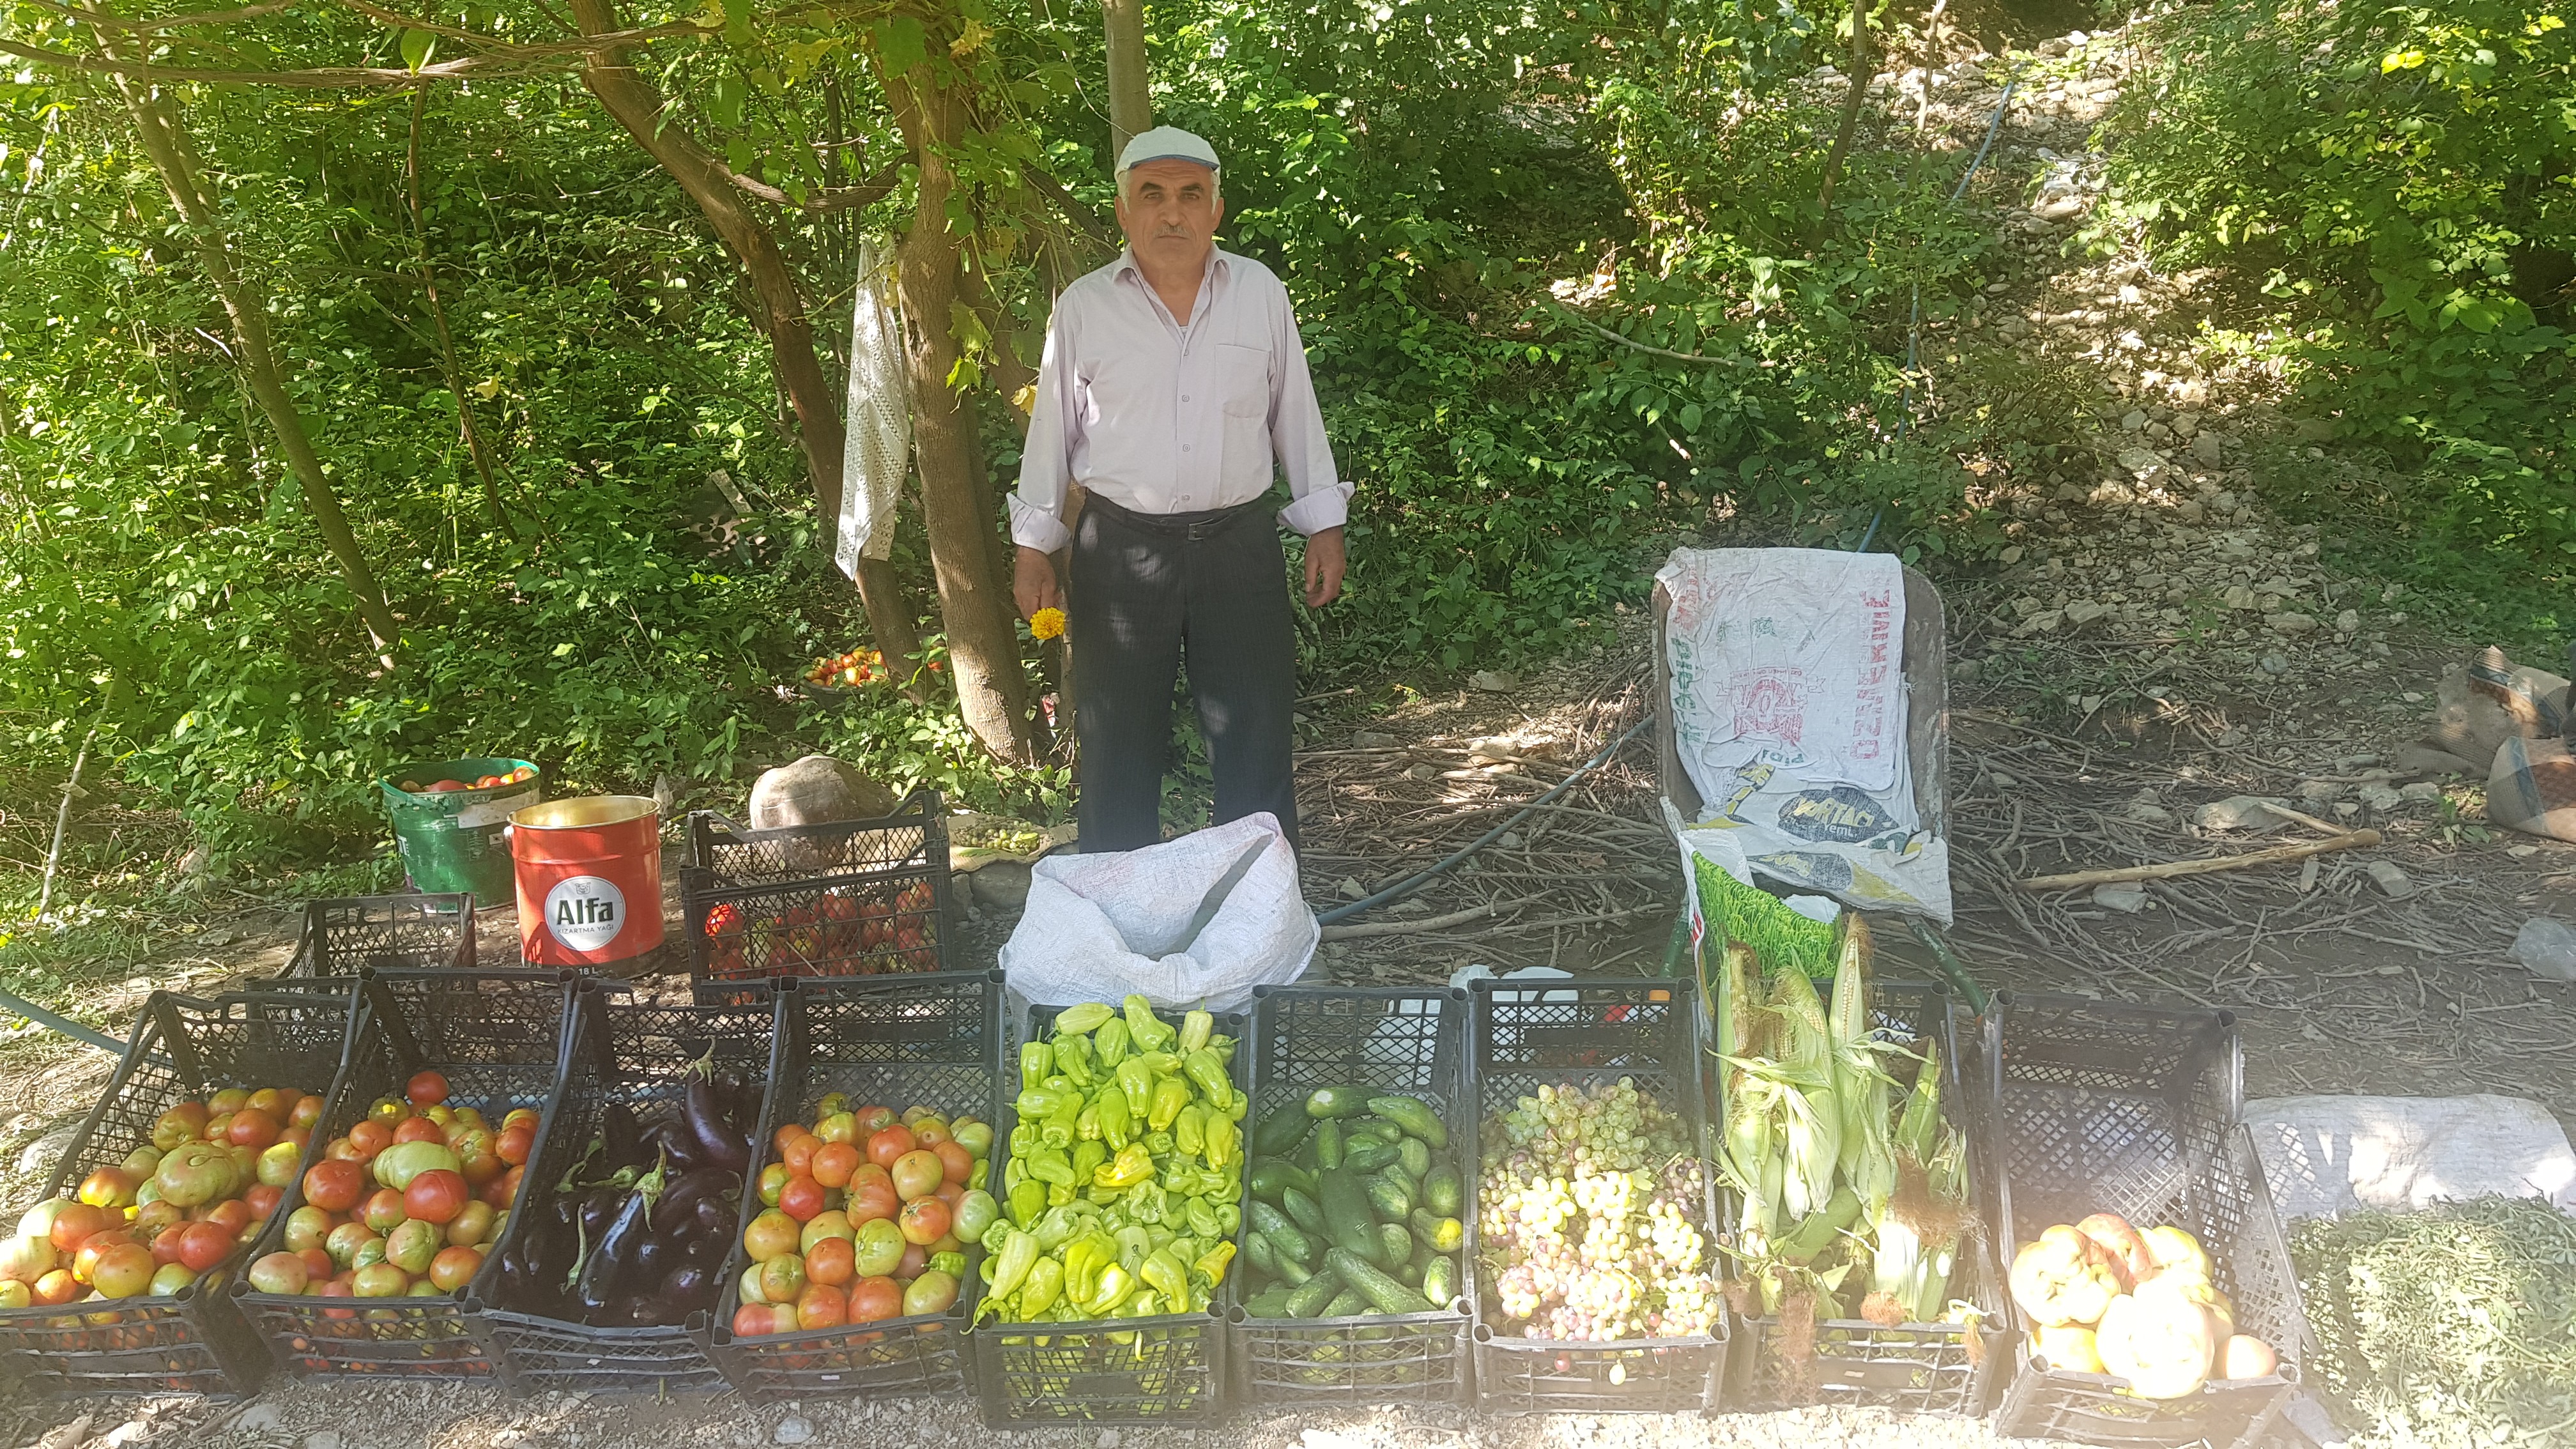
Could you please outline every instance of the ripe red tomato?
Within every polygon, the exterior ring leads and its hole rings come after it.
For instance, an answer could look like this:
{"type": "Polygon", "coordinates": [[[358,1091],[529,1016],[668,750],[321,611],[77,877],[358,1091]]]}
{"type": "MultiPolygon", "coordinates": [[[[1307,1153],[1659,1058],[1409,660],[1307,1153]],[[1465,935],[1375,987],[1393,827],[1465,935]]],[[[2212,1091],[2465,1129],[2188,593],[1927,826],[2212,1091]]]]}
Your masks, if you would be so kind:
{"type": "Polygon", "coordinates": [[[852,1323],[873,1322],[900,1316],[902,1303],[902,1289],[892,1277],[874,1277],[859,1281],[849,1292],[848,1321],[852,1323]]]}
{"type": "Polygon", "coordinates": [[[930,1149],[938,1158],[942,1166],[945,1180],[951,1183],[965,1183],[972,1172],[974,1160],[968,1150],[953,1140],[944,1140],[930,1149]]]}
{"type": "Polygon", "coordinates": [[[804,1254],[809,1282],[837,1287],[847,1287],[855,1278],[855,1245],[851,1240],[834,1237],[821,1240],[804,1254]]]}
{"type": "Polygon", "coordinates": [[[273,1213],[283,1196],[283,1188],[267,1183],[256,1183],[246,1190],[243,1200],[250,1209],[254,1221],[263,1222],[273,1213]]]}
{"type": "Polygon", "coordinates": [[[370,1118],[352,1125],[345,1137],[361,1161],[371,1160],[395,1142],[395,1131],[391,1126],[380,1120],[370,1118]]]}
{"type": "Polygon", "coordinates": [[[901,1204],[890,1182],[870,1180],[854,1183],[849,1190],[844,1211],[854,1225],[877,1219],[890,1219],[896,1216],[901,1204]]]}
{"type": "Polygon", "coordinates": [[[432,1142],[444,1144],[446,1140],[445,1131],[439,1123],[426,1117],[411,1117],[403,1120],[395,1126],[392,1136],[395,1144],[415,1142],[432,1142]]]}
{"type": "Polygon", "coordinates": [[[860,1108],[855,1114],[858,1131],[864,1135],[871,1135],[896,1122],[896,1113],[889,1107],[873,1105],[860,1108]]]}
{"type": "Polygon", "coordinates": [[[228,1232],[237,1235],[252,1224],[254,1212],[246,1200],[235,1198],[211,1205],[205,1212],[203,1221],[219,1226],[228,1232]]]}
{"type": "Polygon", "coordinates": [[[417,1107],[425,1108],[445,1102],[449,1094],[449,1083],[443,1074],[434,1070],[424,1070],[409,1078],[406,1089],[407,1098],[417,1107]]]}
{"type": "Polygon", "coordinates": [[[495,1140],[494,1152],[505,1165],[516,1166],[526,1163],[532,1151],[534,1130],[526,1127],[513,1127],[503,1130],[495,1140]]]}
{"type": "Polygon", "coordinates": [[[809,1282],[796,1301],[798,1328],[805,1330],[839,1327],[846,1321],[847,1299],[841,1287],[809,1282]]]}
{"type": "Polygon", "coordinates": [[[92,1205],[74,1202],[63,1207],[54,1218],[49,1231],[50,1240],[57,1251],[66,1254],[76,1253],[87,1239],[110,1228],[116,1219],[116,1215],[92,1205]]]}
{"type": "Polygon", "coordinates": [[[178,1247],[180,1263],[191,1271],[202,1274],[219,1265],[236,1247],[236,1230],[228,1230],[219,1224],[210,1221],[185,1225],[178,1247]]]}
{"type": "Polygon", "coordinates": [[[953,1219],[950,1207],[935,1197],[921,1197],[905,1203],[898,1217],[898,1226],[907,1242],[926,1247],[948,1234],[953,1219]]]}
{"type": "Polygon", "coordinates": [[[916,1149],[916,1139],[909,1129],[899,1124],[890,1124],[875,1131],[868,1137],[868,1159],[876,1165],[890,1169],[906,1154],[916,1149]]]}
{"type": "Polygon", "coordinates": [[[327,1250],[317,1247],[299,1250],[297,1255],[306,1265],[310,1281],[317,1284],[327,1281],[339,1270],[327,1250]]]}
{"type": "Polygon", "coordinates": [[[152,1238],[150,1247],[157,1264],[165,1265],[180,1262],[180,1242],[190,1224],[181,1223],[163,1229],[152,1238]]]}
{"type": "Polygon", "coordinates": [[[366,1173],[355,1161],[336,1159],[317,1163],[305,1173],[303,1190],[306,1201],[327,1212],[344,1213],[355,1207],[367,1181],[366,1173]]]}
{"type": "Polygon", "coordinates": [[[254,1107],[246,1107],[231,1117],[226,1133],[227,1139],[231,1144],[246,1147],[255,1152],[263,1150],[279,1139],[281,1129],[276,1119],[271,1114],[254,1107]]]}
{"type": "Polygon", "coordinates": [[[775,1315],[770,1305],[745,1303],[739,1307],[733,1320],[731,1330],[736,1337],[756,1337],[770,1335],[775,1330],[775,1315]]]}
{"type": "Polygon", "coordinates": [[[440,1225],[450,1223],[464,1210],[471,1195],[471,1188],[463,1175],[444,1169],[430,1169],[414,1176],[402,1195],[402,1203],[410,1218],[440,1225]]]}
{"type": "Polygon", "coordinates": [[[810,1220],[825,1210],[826,1191],[821,1184],[809,1175],[798,1174],[781,1189],[779,1209],[800,1223],[810,1220]]]}
{"type": "Polygon", "coordinates": [[[507,776],[487,774],[478,778],[474,783],[474,788],[479,789],[491,788],[508,783],[507,776]]]}
{"type": "Polygon", "coordinates": [[[829,1142],[813,1154],[810,1166],[811,1175],[826,1188],[847,1187],[861,1162],[861,1157],[856,1148],[846,1143],[829,1142]]]}
{"type": "Polygon", "coordinates": [[[799,1135],[789,1140],[783,1147],[781,1158],[794,1174],[810,1175],[814,1156],[826,1145],[819,1136],[800,1127],[799,1135]]]}
{"type": "Polygon", "coordinates": [[[478,1191],[477,1199],[499,1210],[508,1210],[514,1201],[526,1170],[523,1165],[512,1167],[478,1191]]]}
{"type": "Polygon", "coordinates": [[[428,785],[423,793],[439,793],[465,790],[471,788],[462,781],[451,779],[442,779],[428,785]]]}

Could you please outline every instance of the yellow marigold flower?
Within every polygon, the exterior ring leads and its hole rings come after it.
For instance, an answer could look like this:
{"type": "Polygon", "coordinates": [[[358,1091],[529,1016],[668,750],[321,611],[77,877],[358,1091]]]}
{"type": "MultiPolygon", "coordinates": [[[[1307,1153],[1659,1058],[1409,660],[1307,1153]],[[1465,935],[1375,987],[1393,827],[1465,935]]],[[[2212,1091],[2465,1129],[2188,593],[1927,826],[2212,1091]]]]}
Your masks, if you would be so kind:
{"type": "Polygon", "coordinates": [[[1058,637],[1064,634],[1066,629],[1066,615],[1061,608],[1048,607],[1038,610],[1032,617],[1030,623],[1033,638],[1042,641],[1058,637]]]}

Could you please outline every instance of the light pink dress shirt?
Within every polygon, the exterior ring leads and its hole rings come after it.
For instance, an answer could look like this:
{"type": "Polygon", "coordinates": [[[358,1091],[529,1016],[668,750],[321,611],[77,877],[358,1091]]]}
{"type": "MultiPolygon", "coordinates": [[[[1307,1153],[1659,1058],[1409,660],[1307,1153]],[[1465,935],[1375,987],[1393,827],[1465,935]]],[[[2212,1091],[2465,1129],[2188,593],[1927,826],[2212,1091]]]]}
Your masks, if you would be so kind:
{"type": "Polygon", "coordinates": [[[1284,469],[1294,498],[1280,520],[1305,535],[1344,524],[1352,485],[1338,480],[1291,302],[1278,277],[1259,262],[1214,248],[1188,325],[1178,324],[1128,254],[1071,284],[1058,299],[1049,326],[1010,524],[1015,542],[1052,554],[1071,540],[1062,516],[1068,482],[1139,514],[1198,512],[1248,503],[1269,490],[1275,463],[1284,469]]]}

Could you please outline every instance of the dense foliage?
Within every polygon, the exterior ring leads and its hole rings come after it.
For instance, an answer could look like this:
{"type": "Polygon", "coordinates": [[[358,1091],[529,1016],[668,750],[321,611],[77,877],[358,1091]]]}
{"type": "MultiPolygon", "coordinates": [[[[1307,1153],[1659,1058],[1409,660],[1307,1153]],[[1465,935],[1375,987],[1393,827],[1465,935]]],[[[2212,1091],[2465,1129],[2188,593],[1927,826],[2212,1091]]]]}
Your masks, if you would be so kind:
{"type": "Polygon", "coordinates": [[[2405,480],[2391,495],[2357,501],[2422,532],[2426,554],[2447,559],[2461,546],[2489,552],[2509,567],[2567,578],[2576,560],[2576,195],[2576,36],[2559,13],[2513,0],[2447,0],[2431,5],[2226,3],[2170,16],[2151,83],[2131,87],[2113,123],[2116,223],[2143,222],[2171,261],[2226,261],[2288,302],[2313,409],[2336,416],[2348,434],[2395,447],[2405,480]]]}

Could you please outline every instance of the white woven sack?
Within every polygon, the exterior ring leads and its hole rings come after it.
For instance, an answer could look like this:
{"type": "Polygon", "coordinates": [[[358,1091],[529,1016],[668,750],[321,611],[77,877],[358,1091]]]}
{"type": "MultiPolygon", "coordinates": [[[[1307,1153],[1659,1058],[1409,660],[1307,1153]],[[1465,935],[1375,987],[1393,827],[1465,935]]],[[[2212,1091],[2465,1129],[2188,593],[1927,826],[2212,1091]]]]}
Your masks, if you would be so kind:
{"type": "Polygon", "coordinates": [[[1284,984],[1302,976],[1320,939],[1320,927],[1302,897],[1295,855],[1274,816],[1265,812],[1130,852],[1049,857],[1036,865],[1023,916],[999,956],[1010,989],[1033,1003],[1060,1005],[1118,999],[1137,992],[1162,1009],[1242,1009],[1260,984],[1284,984]],[[1193,937],[1190,932],[1208,900],[1240,867],[1240,872],[1193,937]]]}
{"type": "Polygon", "coordinates": [[[909,373],[890,253],[882,259],[874,244],[862,242],[857,271],[848,380],[842,498],[836,533],[835,564],[845,575],[855,577],[860,558],[883,560],[890,556],[896,510],[907,470],[911,430],[909,373]]]}

